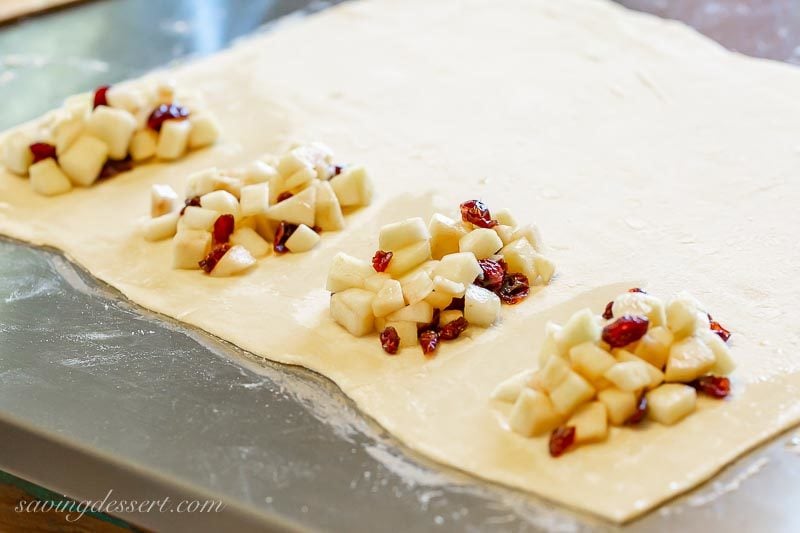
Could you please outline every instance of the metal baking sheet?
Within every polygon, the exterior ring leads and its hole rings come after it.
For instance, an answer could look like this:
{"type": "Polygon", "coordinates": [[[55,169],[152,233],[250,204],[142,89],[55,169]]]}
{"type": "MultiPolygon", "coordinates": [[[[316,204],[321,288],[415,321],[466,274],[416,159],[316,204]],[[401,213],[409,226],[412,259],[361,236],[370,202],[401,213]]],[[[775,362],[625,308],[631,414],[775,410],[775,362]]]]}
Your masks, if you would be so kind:
{"type": "MultiPolygon", "coordinates": [[[[219,515],[121,514],[135,523],[155,529],[188,528],[218,531],[223,523],[239,531],[300,528],[341,531],[376,531],[401,527],[408,531],[604,531],[618,528],[517,491],[487,483],[433,463],[407,449],[358,411],[336,386],[312,371],[256,360],[231,345],[133,305],[55,252],[0,238],[0,448],[0,468],[78,498],[101,499],[110,490],[122,497],[222,498],[228,505],[219,515]]],[[[323,9],[327,4],[292,1],[154,1],[118,0],[86,4],[0,28],[0,101],[15,103],[2,109],[0,130],[31,118],[58,104],[66,95],[135,75],[190,55],[211,53],[268,21],[300,9],[323,9]]],[[[728,468],[711,481],[626,527],[624,531],[696,531],[727,525],[739,531],[800,531],[800,516],[790,511],[800,497],[800,435],[789,432],[728,468]]]]}

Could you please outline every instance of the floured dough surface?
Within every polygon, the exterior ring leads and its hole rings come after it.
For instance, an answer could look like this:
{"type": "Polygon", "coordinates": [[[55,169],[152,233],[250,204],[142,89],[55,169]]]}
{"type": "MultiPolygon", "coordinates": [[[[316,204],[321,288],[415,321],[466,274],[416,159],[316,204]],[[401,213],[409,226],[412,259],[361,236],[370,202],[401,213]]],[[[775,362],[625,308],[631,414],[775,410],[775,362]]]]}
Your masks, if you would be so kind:
{"type": "Polygon", "coordinates": [[[445,464],[617,521],[627,520],[706,479],[738,455],[800,419],[800,330],[791,318],[797,299],[800,250],[796,245],[800,125],[800,73],[793,68],[734,56],[685,27],[593,0],[509,0],[501,6],[488,0],[378,0],[348,3],[173,72],[180,83],[204,88],[210,109],[222,120],[225,142],[172,164],[146,166],[96,186],[51,199],[36,196],[23,179],[0,173],[0,232],[34,243],[55,246],[139,304],[204,329],[266,358],[309,367],[331,378],[370,415],[409,446],[445,464]],[[532,365],[546,319],[561,321],[586,304],[598,312],[613,295],[635,284],[665,298],[684,288],[692,292],[733,332],[732,347],[739,364],[730,401],[701,401],[699,411],[671,429],[649,424],[637,431],[613,429],[608,442],[584,447],[553,461],[544,439],[524,439],[500,427],[503,408],[487,399],[496,382],[532,365]],[[512,209],[520,220],[538,222],[559,272],[553,283],[518,306],[504,308],[502,325],[444,345],[430,361],[416,349],[387,357],[375,337],[355,339],[330,321],[324,282],[331,257],[339,250],[367,258],[374,252],[379,224],[450,208],[473,196],[512,209]],[[350,216],[347,231],[323,235],[321,246],[309,253],[265,258],[247,276],[219,279],[170,268],[170,242],[147,243],[136,234],[136,220],[147,213],[150,184],[168,182],[180,190],[188,172],[209,166],[234,167],[267,151],[282,152],[292,140],[320,140],[331,145],[341,159],[366,164],[376,182],[376,203],[350,216]]]}

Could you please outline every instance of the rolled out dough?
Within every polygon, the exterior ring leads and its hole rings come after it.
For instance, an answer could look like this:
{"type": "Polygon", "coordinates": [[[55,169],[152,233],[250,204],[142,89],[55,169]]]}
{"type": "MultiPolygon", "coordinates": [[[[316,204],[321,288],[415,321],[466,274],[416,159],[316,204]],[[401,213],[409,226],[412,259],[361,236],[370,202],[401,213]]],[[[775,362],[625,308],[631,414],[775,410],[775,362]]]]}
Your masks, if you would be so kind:
{"type": "Polygon", "coordinates": [[[732,459],[800,419],[800,329],[790,317],[798,299],[800,134],[800,73],[791,67],[733,55],[682,25],[631,12],[601,0],[439,0],[378,0],[347,3],[172,72],[179,82],[204,89],[211,109],[222,119],[225,142],[173,164],[146,166],[88,189],[51,199],[35,196],[24,179],[0,173],[0,232],[32,243],[55,246],[139,304],[201,328],[264,357],[313,369],[333,379],[361,408],[409,446],[447,465],[616,521],[626,521],[710,477],[732,459]],[[600,312],[608,299],[633,283],[665,298],[684,288],[696,294],[733,333],[733,352],[739,364],[730,401],[702,401],[699,412],[670,429],[653,424],[639,430],[614,430],[606,443],[587,446],[556,460],[548,457],[545,439],[524,439],[501,428],[502,409],[487,399],[495,383],[533,364],[545,319],[561,320],[585,304],[600,312]],[[554,282],[519,306],[504,309],[501,325],[446,345],[429,361],[416,349],[391,358],[381,351],[376,337],[354,339],[330,321],[324,282],[330,259],[339,249],[366,258],[374,253],[378,224],[450,208],[473,196],[513,210],[520,219],[538,223],[560,272],[554,282]],[[170,242],[147,243],[136,234],[136,219],[146,214],[149,185],[168,182],[180,190],[188,172],[209,166],[235,166],[268,151],[281,152],[293,140],[319,140],[331,144],[343,161],[366,163],[377,184],[376,204],[351,216],[345,232],[324,235],[321,246],[309,253],[264,259],[247,275],[223,280],[170,268],[170,242]]]}

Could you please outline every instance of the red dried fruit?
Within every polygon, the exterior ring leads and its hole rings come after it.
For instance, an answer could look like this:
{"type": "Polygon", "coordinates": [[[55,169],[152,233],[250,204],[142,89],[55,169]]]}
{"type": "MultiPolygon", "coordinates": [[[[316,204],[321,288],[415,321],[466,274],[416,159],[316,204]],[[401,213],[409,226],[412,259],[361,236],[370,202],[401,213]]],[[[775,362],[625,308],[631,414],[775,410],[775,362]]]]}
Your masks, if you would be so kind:
{"type": "Polygon", "coordinates": [[[276,203],[279,203],[293,196],[293,193],[292,193],[288,191],[283,191],[278,195],[276,199],[276,203]]]}
{"type": "Polygon", "coordinates": [[[485,288],[494,292],[502,286],[506,274],[507,266],[503,261],[497,261],[489,259],[483,259],[478,261],[483,273],[476,279],[474,283],[479,286],[485,288]]]}
{"type": "Polygon", "coordinates": [[[41,142],[30,144],[29,149],[33,156],[33,164],[49,158],[57,159],[55,145],[41,142]]]}
{"type": "Polygon", "coordinates": [[[627,291],[629,293],[639,293],[648,294],[643,289],[636,287],[637,288],[632,288],[627,291]]]}
{"type": "Polygon", "coordinates": [[[199,266],[207,273],[211,272],[219,261],[231,247],[228,243],[214,247],[211,251],[204,259],[199,262],[199,266]]]}
{"type": "Polygon", "coordinates": [[[511,273],[504,276],[502,284],[496,292],[504,304],[513,305],[518,303],[528,296],[529,292],[529,283],[528,279],[524,274],[518,273],[511,273]]]}
{"type": "Polygon", "coordinates": [[[182,106],[174,104],[161,104],[152,112],[148,118],[147,123],[148,128],[159,132],[164,122],[168,120],[184,120],[188,118],[189,114],[189,110],[182,106]]]}
{"type": "Polygon", "coordinates": [[[273,248],[276,253],[281,254],[286,253],[288,250],[285,245],[286,242],[298,227],[297,225],[288,223],[284,221],[281,221],[276,230],[273,242],[273,248]]]}
{"type": "Polygon", "coordinates": [[[455,310],[464,311],[465,301],[464,297],[459,298],[453,298],[450,303],[446,308],[446,310],[455,310]]]}
{"type": "Polygon", "coordinates": [[[728,341],[731,335],[730,331],[723,326],[717,321],[714,320],[710,314],[707,313],[710,324],[710,329],[720,337],[724,342],[728,341]]]}
{"type": "Polygon", "coordinates": [[[460,317],[444,325],[439,328],[439,338],[442,340],[453,340],[459,337],[462,332],[467,329],[469,325],[468,321],[463,317],[460,317]]]}
{"type": "Polygon", "coordinates": [[[613,301],[610,301],[606,306],[602,316],[604,319],[609,320],[614,317],[613,316],[613,301]]]}
{"type": "Polygon", "coordinates": [[[419,341],[422,348],[424,354],[428,355],[436,351],[439,341],[440,337],[438,332],[434,330],[427,330],[422,332],[419,336],[419,341]]]}
{"type": "Polygon", "coordinates": [[[372,259],[372,265],[375,271],[380,273],[385,271],[388,267],[391,260],[393,256],[393,252],[387,251],[378,250],[374,255],[372,259]]]}
{"type": "Polygon", "coordinates": [[[463,221],[471,223],[482,228],[491,228],[499,224],[498,222],[492,218],[489,209],[479,200],[470,200],[460,204],[460,210],[463,221]]]}
{"type": "Polygon", "coordinates": [[[422,332],[430,330],[437,331],[439,326],[440,320],[440,311],[438,308],[434,308],[432,316],[432,320],[426,324],[418,324],[417,330],[418,336],[422,334],[422,332]]]}
{"type": "Polygon", "coordinates": [[[716,398],[726,398],[730,393],[730,380],[726,377],[710,375],[706,376],[703,376],[691,382],[690,385],[703,394],[716,398]]]}
{"type": "Polygon", "coordinates": [[[213,244],[221,244],[228,243],[230,236],[233,233],[235,222],[233,214],[222,214],[215,220],[213,228],[213,244]]]}
{"type": "Polygon", "coordinates": [[[133,163],[131,159],[127,158],[122,160],[107,160],[102,168],[98,179],[107,179],[115,176],[121,173],[129,171],[133,168],[133,163]]]}
{"type": "Polygon", "coordinates": [[[642,393],[639,398],[635,412],[624,422],[628,425],[635,425],[641,422],[645,417],[647,413],[647,408],[648,406],[647,399],[644,393],[642,393]]]}
{"type": "Polygon", "coordinates": [[[552,457],[559,457],[564,453],[574,444],[575,438],[575,426],[561,426],[552,431],[549,443],[549,452],[552,457]]]}
{"type": "Polygon", "coordinates": [[[99,86],[95,91],[93,99],[93,108],[96,108],[101,105],[105,106],[109,106],[107,99],[107,92],[111,86],[108,85],[99,86]]]}
{"type": "Polygon", "coordinates": [[[313,231],[318,234],[322,233],[323,230],[321,226],[316,225],[312,227],[312,229],[313,231]]]}
{"type": "Polygon", "coordinates": [[[613,348],[617,348],[625,346],[640,339],[648,332],[649,321],[646,317],[634,315],[626,315],[621,317],[614,322],[605,326],[602,333],[602,339],[613,348]]]}
{"type": "Polygon", "coordinates": [[[334,164],[332,177],[338,176],[343,171],[344,167],[341,165],[335,165],[334,164]]]}
{"type": "Polygon", "coordinates": [[[383,349],[388,353],[393,355],[396,354],[399,348],[400,339],[397,331],[394,327],[388,326],[380,334],[380,339],[383,349]]]}
{"type": "Polygon", "coordinates": [[[191,206],[200,207],[201,205],[200,196],[195,196],[185,200],[185,204],[183,208],[181,210],[179,215],[183,215],[187,207],[191,206]]]}

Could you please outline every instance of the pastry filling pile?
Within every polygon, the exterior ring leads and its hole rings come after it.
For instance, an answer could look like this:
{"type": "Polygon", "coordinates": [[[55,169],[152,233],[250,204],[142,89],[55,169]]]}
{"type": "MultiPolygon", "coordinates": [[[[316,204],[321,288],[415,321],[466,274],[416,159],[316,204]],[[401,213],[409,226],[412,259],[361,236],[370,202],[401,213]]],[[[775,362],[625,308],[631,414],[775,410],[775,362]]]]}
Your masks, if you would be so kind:
{"type": "Polygon", "coordinates": [[[460,204],[460,221],[435,213],[427,225],[421,218],[413,218],[381,227],[379,234],[378,250],[370,261],[340,253],[334,258],[328,275],[327,288],[331,293],[330,309],[333,319],[354,336],[363,336],[377,331],[383,348],[388,354],[396,354],[400,348],[420,345],[424,354],[433,354],[441,341],[454,340],[471,325],[488,328],[500,318],[501,304],[516,304],[528,296],[531,286],[548,284],[556,267],[541,252],[541,239],[534,225],[519,225],[507,210],[498,211],[494,217],[481,201],[471,200],[460,204]]]}
{"type": "Polygon", "coordinates": [[[343,208],[353,208],[368,205],[372,196],[371,180],[363,167],[355,165],[344,167],[333,163],[333,151],[318,142],[293,148],[280,158],[267,156],[246,167],[222,171],[213,167],[188,176],[184,200],[180,201],[177,193],[169,185],[154,185],[151,194],[150,218],[142,222],[143,237],[151,242],[173,238],[173,267],[177,269],[200,269],[215,277],[231,276],[249,269],[261,258],[272,252],[276,254],[306,252],[318,245],[321,231],[338,231],[345,227],[343,208]]]}
{"type": "Polygon", "coordinates": [[[537,370],[524,371],[499,384],[491,396],[497,401],[513,403],[508,420],[510,429],[526,438],[550,433],[549,449],[552,456],[557,457],[576,445],[606,440],[609,433],[608,424],[615,426],[632,426],[648,419],[664,425],[674,424],[695,411],[697,392],[715,398],[724,398],[730,393],[730,382],[725,376],[735,368],[727,343],[731,333],[712,318],[698,301],[687,293],[680,293],[667,304],[637,288],[620,295],[608,304],[602,315],[597,315],[587,308],[576,313],[562,326],[548,322],[537,370]]]}
{"type": "Polygon", "coordinates": [[[62,107],[47,114],[31,126],[11,133],[3,140],[3,163],[9,171],[20,176],[28,176],[33,190],[42,195],[51,196],[66,193],[76,186],[89,186],[97,181],[132,169],[135,164],[155,158],[166,161],[181,158],[187,151],[205,147],[216,142],[219,132],[216,121],[203,107],[197,96],[179,93],[173,84],[164,82],[135,85],[102,86],[93,93],[85,93],[68,98],[62,107]]]}

